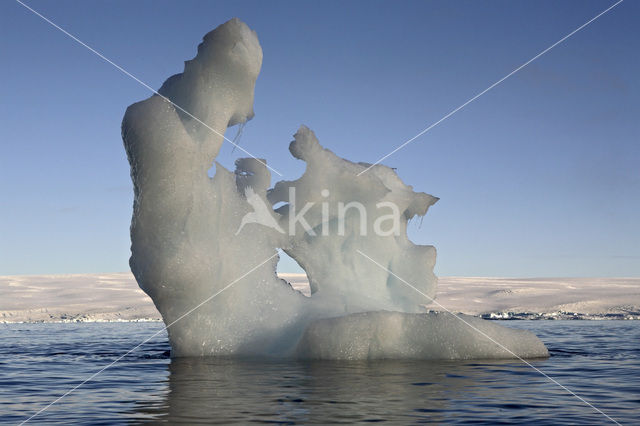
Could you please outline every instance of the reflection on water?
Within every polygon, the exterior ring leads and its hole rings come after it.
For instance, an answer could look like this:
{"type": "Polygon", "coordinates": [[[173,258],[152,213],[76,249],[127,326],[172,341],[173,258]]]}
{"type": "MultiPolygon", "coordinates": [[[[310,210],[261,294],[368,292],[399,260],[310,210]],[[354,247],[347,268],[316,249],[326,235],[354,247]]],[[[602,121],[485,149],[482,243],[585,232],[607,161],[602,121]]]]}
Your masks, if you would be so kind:
{"type": "MultiPolygon", "coordinates": [[[[110,424],[164,422],[173,424],[286,423],[341,423],[387,421],[404,424],[426,422],[446,423],[453,422],[579,424],[602,424],[607,419],[523,363],[511,361],[430,362],[410,361],[342,362],[295,362],[209,358],[169,360],[166,335],[159,336],[124,358],[34,419],[34,424],[110,424]]],[[[19,423],[160,329],[163,325],[157,324],[25,324],[0,326],[0,345],[7,355],[0,359],[0,423],[19,423]]],[[[640,407],[640,323],[631,321],[590,322],[586,321],[520,321],[505,324],[529,329],[539,335],[550,349],[551,358],[532,363],[622,423],[636,423],[640,407]]]]}
{"type": "Polygon", "coordinates": [[[179,359],[171,362],[168,398],[163,415],[170,422],[188,422],[195,419],[206,419],[221,423],[250,421],[307,423],[376,421],[401,416],[406,420],[429,413],[432,420],[444,420],[443,412],[449,409],[447,401],[466,387],[472,386],[477,379],[468,373],[471,367],[442,364],[421,364],[402,362],[379,362],[371,363],[339,362],[290,363],[223,360],[215,359],[179,359]]]}
{"type": "MultiPolygon", "coordinates": [[[[516,421],[523,418],[552,421],[554,413],[546,409],[558,392],[543,378],[528,367],[519,363],[507,362],[425,362],[407,361],[282,363],[247,360],[189,358],[173,360],[169,366],[169,390],[165,402],[143,413],[147,416],[171,423],[187,424],[200,422],[226,424],[234,422],[323,423],[341,423],[386,421],[407,422],[430,421],[434,422],[469,421],[480,418],[516,421]]],[[[577,404],[574,409],[565,407],[579,416],[585,409],[577,404]]]]}

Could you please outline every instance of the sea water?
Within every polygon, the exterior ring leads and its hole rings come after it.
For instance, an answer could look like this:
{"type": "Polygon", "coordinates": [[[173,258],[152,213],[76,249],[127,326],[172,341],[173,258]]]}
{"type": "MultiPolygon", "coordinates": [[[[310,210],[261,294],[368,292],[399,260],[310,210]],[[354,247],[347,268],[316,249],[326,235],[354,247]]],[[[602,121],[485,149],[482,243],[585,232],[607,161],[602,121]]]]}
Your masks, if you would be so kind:
{"type": "MultiPolygon", "coordinates": [[[[66,323],[62,324],[1,324],[0,332],[0,424],[20,424],[154,334],[153,338],[31,419],[32,424],[126,424],[150,422],[226,424],[231,423],[282,423],[287,424],[377,422],[415,423],[430,422],[445,423],[456,422],[578,424],[612,423],[609,419],[521,361],[487,361],[445,362],[420,361],[330,362],[292,362],[220,358],[170,359],[167,338],[161,323],[66,323]]],[[[551,358],[530,363],[620,423],[636,423],[640,417],[640,321],[503,321],[503,325],[530,330],[540,337],[550,350],[551,358]]]]}

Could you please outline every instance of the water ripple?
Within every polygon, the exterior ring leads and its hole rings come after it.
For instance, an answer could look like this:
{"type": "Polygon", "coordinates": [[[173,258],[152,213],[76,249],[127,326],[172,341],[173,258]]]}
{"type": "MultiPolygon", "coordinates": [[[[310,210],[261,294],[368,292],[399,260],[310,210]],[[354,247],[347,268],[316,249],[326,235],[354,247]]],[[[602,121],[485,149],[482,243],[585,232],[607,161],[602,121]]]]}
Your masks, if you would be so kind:
{"type": "MultiPolygon", "coordinates": [[[[523,363],[516,361],[427,362],[421,361],[329,362],[288,362],[205,358],[170,360],[166,334],[160,334],[38,416],[38,423],[57,424],[107,424],[156,423],[185,424],[274,423],[278,424],[341,423],[412,423],[573,424],[599,424],[607,421],[604,417],[523,363]]],[[[0,423],[19,423],[162,328],[159,323],[133,323],[81,324],[21,324],[0,326],[0,343],[4,356],[0,364],[0,423]]],[[[622,423],[635,423],[640,409],[640,330],[636,323],[618,321],[518,321],[504,325],[528,329],[540,336],[550,349],[551,359],[531,361],[536,366],[622,423]]]]}

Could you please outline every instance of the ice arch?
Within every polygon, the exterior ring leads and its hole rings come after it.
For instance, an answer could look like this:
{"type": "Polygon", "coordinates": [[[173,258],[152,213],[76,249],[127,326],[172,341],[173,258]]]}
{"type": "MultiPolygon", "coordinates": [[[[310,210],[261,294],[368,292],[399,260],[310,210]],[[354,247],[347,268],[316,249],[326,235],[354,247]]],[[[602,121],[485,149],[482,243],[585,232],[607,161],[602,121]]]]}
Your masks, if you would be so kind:
{"type": "Polygon", "coordinates": [[[423,298],[394,277],[399,275],[430,297],[435,295],[436,279],[432,272],[436,255],[434,247],[414,245],[406,236],[406,223],[411,217],[424,215],[437,198],[416,192],[402,182],[392,169],[379,165],[360,175],[368,165],[344,160],[322,147],[311,130],[301,126],[289,148],[293,156],[308,163],[305,173],[297,180],[279,182],[270,190],[270,173],[262,159],[239,159],[233,173],[217,163],[214,177],[207,174],[218,153],[226,128],[252,119],[254,86],[262,63],[262,50],[255,33],[235,18],[205,35],[195,58],[185,62],[184,72],[170,77],[156,95],[128,107],[123,120],[122,133],[135,193],[131,231],[132,240],[130,266],[141,288],[150,295],[167,325],[173,356],[294,356],[306,358],[481,358],[523,356],[548,356],[543,344],[531,334],[472,319],[488,336],[513,350],[510,354],[470,329],[462,330],[456,317],[421,313],[423,298]],[[310,278],[314,297],[306,298],[275,275],[278,247],[283,249],[304,267],[310,278]],[[379,204],[394,205],[399,213],[394,233],[376,232],[385,214],[379,204]],[[378,260],[387,270],[377,267],[359,253],[364,252],[378,260]],[[307,204],[304,224],[296,217],[307,204]],[[272,205],[286,203],[274,211],[272,205]],[[356,205],[347,212],[347,203],[356,205]]]}

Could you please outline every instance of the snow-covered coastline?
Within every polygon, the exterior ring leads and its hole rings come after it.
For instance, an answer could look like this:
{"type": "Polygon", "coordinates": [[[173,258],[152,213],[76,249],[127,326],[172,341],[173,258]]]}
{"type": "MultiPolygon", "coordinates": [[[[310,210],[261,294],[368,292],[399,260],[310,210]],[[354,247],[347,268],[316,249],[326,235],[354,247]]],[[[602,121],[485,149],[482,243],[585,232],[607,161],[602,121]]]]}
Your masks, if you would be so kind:
{"type": "MultiPolygon", "coordinates": [[[[440,277],[438,285],[436,303],[429,303],[425,299],[425,305],[429,310],[459,312],[480,316],[487,319],[640,319],[640,278],[530,278],[440,277]]],[[[141,291],[130,273],[111,273],[105,274],[41,275],[0,276],[0,322],[7,323],[68,322],[122,322],[161,321],[160,316],[149,297],[141,291]]],[[[309,290],[306,274],[280,274],[281,278],[291,283],[293,287],[308,296],[309,290]]]]}
{"type": "MultiPolygon", "coordinates": [[[[443,277],[439,281],[436,301],[450,311],[480,316],[487,319],[640,319],[640,278],[500,278],[478,277],[443,277]]],[[[436,303],[432,303],[427,307],[434,310],[444,310],[436,303]]]]}

